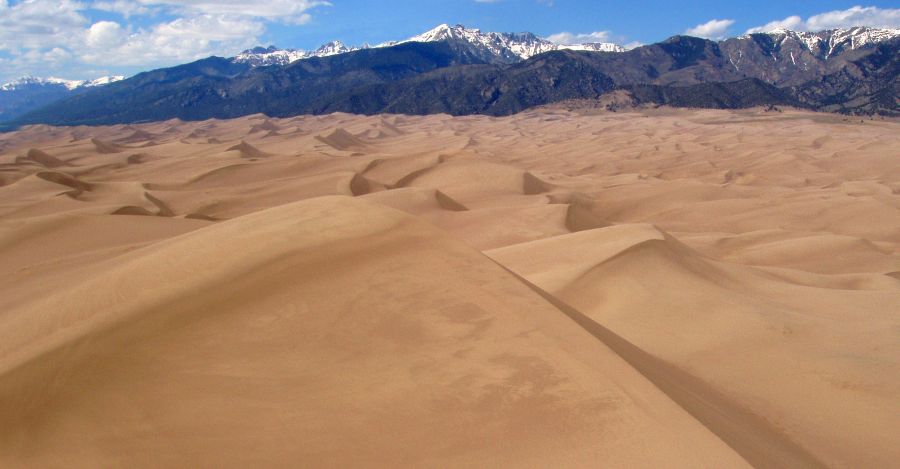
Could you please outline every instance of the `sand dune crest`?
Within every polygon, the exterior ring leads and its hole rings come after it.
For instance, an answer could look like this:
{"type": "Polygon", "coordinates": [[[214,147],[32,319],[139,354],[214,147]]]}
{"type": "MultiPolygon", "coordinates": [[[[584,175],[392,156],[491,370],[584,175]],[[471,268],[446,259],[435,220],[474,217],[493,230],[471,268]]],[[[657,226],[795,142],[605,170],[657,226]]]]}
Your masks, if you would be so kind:
{"type": "Polygon", "coordinates": [[[117,145],[112,143],[108,142],[95,138],[91,138],[91,142],[94,146],[97,152],[103,154],[107,154],[118,153],[124,150],[117,145]]]}
{"type": "Polygon", "coordinates": [[[37,149],[29,149],[24,158],[21,157],[16,159],[16,163],[31,162],[36,163],[49,168],[54,168],[68,165],[67,163],[57,158],[52,156],[41,150],[37,149]]]}
{"type": "Polygon", "coordinates": [[[225,151],[235,151],[239,153],[242,158],[265,158],[272,155],[259,149],[243,140],[240,141],[242,142],[229,148],[225,151]]]}
{"type": "Polygon", "coordinates": [[[363,149],[367,146],[364,142],[354,135],[342,128],[336,128],[328,132],[315,137],[317,140],[338,150],[354,150],[363,149]]]}

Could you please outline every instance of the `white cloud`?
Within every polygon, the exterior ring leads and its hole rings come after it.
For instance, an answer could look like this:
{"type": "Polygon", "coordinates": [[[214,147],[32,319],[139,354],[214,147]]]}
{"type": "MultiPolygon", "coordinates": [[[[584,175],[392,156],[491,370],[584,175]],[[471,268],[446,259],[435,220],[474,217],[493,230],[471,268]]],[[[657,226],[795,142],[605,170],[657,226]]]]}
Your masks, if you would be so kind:
{"type": "Polygon", "coordinates": [[[54,63],[59,63],[65,61],[71,57],[71,53],[69,50],[59,47],[55,47],[47,51],[43,52],[42,60],[54,63]]]}
{"type": "Polygon", "coordinates": [[[232,17],[208,15],[201,15],[190,18],[179,18],[170,22],[158,24],[148,30],[139,30],[127,33],[113,26],[105,26],[97,36],[102,38],[102,43],[91,44],[92,33],[88,34],[88,48],[79,56],[83,62],[95,65],[109,65],[156,66],[194,60],[214,55],[227,55],[258,43],[258,37],[265,32],[265,27],[260,21],[232,17]]]}
{"type": "Polygon", "coordinates": [[[81,4],[68,0],[27,0],[10,6],[6,4],[3,8],[3,13],[0,17],[0,50],[8,51],[17,54],[33,49],[42,49],[65,45],[71,42],[73,37],[78,37],[80,32],[89,22],[87,18],[80,13],[81,4]]]}
{"type": "Polygon", "coordinates": [[[612,35],[609,31],[595,31],[597,32],[583,33],[578,33],[562,32],[550,35],[546,39],[553,43],[566,45],[571,44],[576,44],[606,42],[613,42],[612,35]]]}
{"type": "Polygon", "coordinates": [[[135,0],[103,0],[96,1],[91,4],[92,9],[117,13],[127,19],[133,16],[138,16],[152,14],[155,10],[139,3],[135,0]]]}
{"type": "Polygon", "coordinates": [[[17,57],[19,62],[23,62],[36,65],[44,65],[54,67],[71,58],[72,54],[69,50],[59,47],[55,47],[51,49],[42,51],[40,50],[30,50],[17,57]]]}
{"type": "Polygon", "coordinates": [[[288,23],[301,24],[307,23],[311,18],[308,11],[316,7],[331,5],[327,0],[273,0],[263,1],[241,0],[139,0],[142,5],[149,6],[165,6],[184,15],[194,15],[198,14],[209,15],[238,16],[263,19],[288,23]]]}
{"type": "Polygon", "coordinates": [[[87,30],[85,40],[87,46],[91,48],[111,48],[121,43],[125,36],[125,32],[120,24],[112,21],[101,21],[94,24],[87,30]]]}
{"type": "Polygon", "coordinates": [[[714,19],[684,31],[687,35],[710,39],[722,39],[727,35],[728,29],[736,21],[732,19],[714,19]]]}
{"type": "Polygon", "coordinates": [[[202,15],[236,16],[262,19],[287,23],[306,23],[310,18],[308,11],[316,7],[330,5],[329,0],[271,0],[263,1],[241,0],[96,0],[89,5],[91,9],[114,12],[122,15],[127,18],[131,16],[152,14],[162,11],[184,17],[202,15]]]}
{"type": "Polygon", "coordinates": [[[750,28],[747,33],[765,32],[781,28],[799,31],[819,31],[828,29],[845,28],[856,26],[867,26],[881,28],[900,28],[900,9],[884,9],[876,7],[867,7],[855,6],[845,10],[837,10],[814,15],[805,20],[798,16],[791,16],[782,20],[773,21],[761,26],[750,28]]]}
{"type": "Polygon", "coordinates": [[[811,30],[818,30],[857,26],[868,26],[884,28],[900,28],[900,9],[882,9],[875,7],[865,7],[855,6],[849,9],[841,11],[833,11],[816,15],[811,17],[807,21],[807,28],[811,30]]]}
{"type": "Polygon", "coordinates": [[[256,2],[249,0],[22,0],[10,4],[9,0],[0,0],[0,52],[3,62],[0,72],[0,83],[27,74],[43,76],[55,73],[70,78],[95,78],[87,74],[106,68],[124,70],[146,69],[173,65],[214,55],[228,56],[258,44],[271,23],[302,24],[309,22],[311,9],[331,5],[327,0],[272,0],[256,2]],[[101,11],[118,14],[121,18],[90,20],[101,11]]]}

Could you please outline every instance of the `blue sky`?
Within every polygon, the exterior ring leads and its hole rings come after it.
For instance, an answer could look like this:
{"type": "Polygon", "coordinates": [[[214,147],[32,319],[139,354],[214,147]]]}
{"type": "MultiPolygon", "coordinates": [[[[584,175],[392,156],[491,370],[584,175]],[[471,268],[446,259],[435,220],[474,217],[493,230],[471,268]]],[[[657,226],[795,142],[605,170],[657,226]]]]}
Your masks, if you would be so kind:
{"type": "Polygon", "coordinates": [[[143,70],[179,64],[211,55],[229,56],[251,46],[273,44],[283,47],[310,49],[335,38],[351,45],[402,39],[425,31],[441,23],[460,24],[488,31],[529,31],[559,42],[587,42],[608,41],[631,46],[659,41],[673,35],[685,33],[712,38],[738,35],[755,28],[763,30],[781,26],[799,30],[815,30],[856,25],[900,28],[900,8],[897,2],[873,1],[861,3],[832,0],[802,1],[755,0],[751,1],[704,0],[691,2],[651,1],[616,2],[592,0],[405,0],[381,1],[349,0],[275,0],[256,2],[249,0],[0,0],[0,83],[27,74],[83,80],[109,74],[130,75],[143,70]]]}

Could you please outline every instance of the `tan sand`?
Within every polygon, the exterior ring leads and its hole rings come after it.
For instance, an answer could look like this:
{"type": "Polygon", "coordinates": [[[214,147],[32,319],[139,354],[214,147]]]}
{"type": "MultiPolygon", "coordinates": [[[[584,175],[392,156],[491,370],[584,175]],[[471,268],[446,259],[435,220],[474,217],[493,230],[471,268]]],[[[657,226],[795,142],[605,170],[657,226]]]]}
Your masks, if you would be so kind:
{"type": "Polygon", "coordinates": [[[281,119],[254,116],[238,119],[69,128],[35,126],[0,136],[0,464],[4,467],[245,467],[249,466],[578,467],[891,467],[900,456],[900,123],[799,112],[658,110],[612,114],[547,108],[505,118],[330,115],[281,119]]]}

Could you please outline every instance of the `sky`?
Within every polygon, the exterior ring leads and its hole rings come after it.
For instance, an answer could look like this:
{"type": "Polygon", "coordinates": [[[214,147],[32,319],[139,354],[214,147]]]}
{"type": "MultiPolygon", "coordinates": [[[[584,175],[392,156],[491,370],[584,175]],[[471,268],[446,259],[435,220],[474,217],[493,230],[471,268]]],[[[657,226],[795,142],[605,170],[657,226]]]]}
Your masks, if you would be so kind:
{"type": "Polygon", "coordinates": [[[861,3],[832,0],[760,0],[746,1],[730,0],[675,2],[668,0],[635,1],[569,0],[235,0],[0,0],[0,84],[25,75],[62,77],[68,79],[90,79],[107,75],[132,75],[141,71],[180,64],[214,55],[231,56],[256,45],[276,45],[283,48],[313,49],[326,42],[337,39],[349,45],[373,44],[410,37],[446,23],[499,32],[528,31],[560,43],[613,42],[630,47],[659,41],[680,33],[715,39],[781,27],[797,30],[818,30],[859,25],[900,28],[900,0],[861,3]]]}

